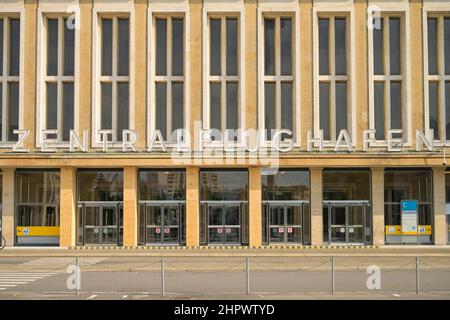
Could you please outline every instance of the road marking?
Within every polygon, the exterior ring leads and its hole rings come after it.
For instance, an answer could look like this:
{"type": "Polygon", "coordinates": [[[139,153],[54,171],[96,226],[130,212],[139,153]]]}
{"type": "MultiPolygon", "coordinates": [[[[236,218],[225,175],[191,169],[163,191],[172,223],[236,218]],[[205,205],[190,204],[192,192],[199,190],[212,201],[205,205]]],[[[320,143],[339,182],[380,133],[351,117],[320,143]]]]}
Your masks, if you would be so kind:
{"type": "Polygon", "coordinates": [[[88,299],[92,299],[98,296],[96,295],[92,295],[86,298],[88,299]]]}
{"type": "Polygon", "coordinates": [[[25,285],[38,280],[58,274],[57,272],[34,273],[32,272],[25,273],[13,272],[0,272],[0,290],[4,290],[15,287],[19,285],[25,285]]]}
{"type": "MultiPolygon", "coordinates": [[[[71,257],[44,257],[46,258],[41,258],[29,261],[22,263],[22,265],[43,266],[62,266],[70,264],[75,264],[75,258],[71,257]]],[[[108,258],[102,257],[84,257],[79,259],[79,265],[91,265],[99,263],[107,259],[108,258]]]]}

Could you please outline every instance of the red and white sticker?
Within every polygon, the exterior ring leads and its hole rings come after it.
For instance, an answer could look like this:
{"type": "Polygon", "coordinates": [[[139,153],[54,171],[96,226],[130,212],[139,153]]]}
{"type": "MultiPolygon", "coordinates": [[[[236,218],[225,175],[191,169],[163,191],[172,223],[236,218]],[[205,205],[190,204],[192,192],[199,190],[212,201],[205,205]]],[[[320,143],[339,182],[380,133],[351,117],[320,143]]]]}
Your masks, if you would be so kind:
{"type": "Polygon", "coordinates": [[[164,228],[164,232],[165,234],[169,234],[170,233],[170,229],[168,228],[164,228]]]}
{"type": "Polygon", "coordinates": [[[226,230],[225,230],[227,234],[231,233],[231,228],[226,228],[226,230]]]}
{"type": "Polygon", "coordinates": [[[292,227],[288,227],[288,233],[292,233],[293,232],[293,228],[292,227]]]}
{"type": "Polygon", "coordinates": [[[279,233],[284,233],[284,228],[283,227],[279,227],[278,230],[279,233]]]}
{"type": "Polygon", "coordinates": [[[217,233],[222,234],[223,233],[223,229],[222,228],[218,228],[217,231],[217,233]]]}
{"type": "Polygon", "coordinates": [[[155,231],[155,232],[159,234],[160,232],[161,234],[161,229],[160,228],[156,228],[155,231]]]}

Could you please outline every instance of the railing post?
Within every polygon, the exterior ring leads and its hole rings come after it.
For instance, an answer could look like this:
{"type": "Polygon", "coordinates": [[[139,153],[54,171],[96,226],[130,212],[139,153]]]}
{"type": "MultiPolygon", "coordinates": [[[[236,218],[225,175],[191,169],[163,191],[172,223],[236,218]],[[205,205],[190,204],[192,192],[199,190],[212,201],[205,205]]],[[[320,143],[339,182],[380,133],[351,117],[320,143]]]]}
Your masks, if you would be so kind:
{"type": "Polygon", "coordinates": [[[164,296],[165,294],[165,276],[164,263],[164,259],[165,258],[161,257],[161,275],[160,273],[161,279],[161,295],[164,296]]]}
{"type": "Polygon", "coordinates": [[[331,293],[334,294],[335,292],[335,258],[333,255],[331,262],[332,262],[331,269],[331,293]]]}
{"type": "Polygon", "coordinates": [[[75,281],[76,295],[79,295],[79,291],[81,284],[80,280],[80,276],[81,270],[79,266],[79,257],[76,257],[76,269],[75,276],[76,274],[75,281]]]}
{"type": "Polygon", "coordinates": [[[420,291],[420,283],[419,266],[419,258],[420,257],[416,256],[416,293],[418,294],[420,291]]]}
{"type": "Polygon", "coordinates": [[[249,257],[246,257],[246,294],[249,295],[250,293],[250,271],[249,266],[250,260],[249,262],[249,257]]]}

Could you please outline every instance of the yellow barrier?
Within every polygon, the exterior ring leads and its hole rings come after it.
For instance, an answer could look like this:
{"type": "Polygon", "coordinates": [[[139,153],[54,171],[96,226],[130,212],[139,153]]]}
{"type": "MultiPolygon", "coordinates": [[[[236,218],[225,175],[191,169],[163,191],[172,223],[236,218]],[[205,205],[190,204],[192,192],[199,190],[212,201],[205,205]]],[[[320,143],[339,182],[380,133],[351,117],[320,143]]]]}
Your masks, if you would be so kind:
{"type": "MultiPolygon", "coordinates": [[[[401,230],[401,226],[399,225],[387,225],[385,228],[386,235],[417,235],[417,233],[415,232],[402,232],[401,230]]],[[[432,234],[432,230],[431,225],[419,225],[418,227],[419,231],[419,235],[430,235],[432,234]]]]}
{"type": "Polygon", "coordinates": [[[16,228],[16,235],[19,236],[59,236],[60,232],[60,227],[58,226],[21,226],[16,228]]]}

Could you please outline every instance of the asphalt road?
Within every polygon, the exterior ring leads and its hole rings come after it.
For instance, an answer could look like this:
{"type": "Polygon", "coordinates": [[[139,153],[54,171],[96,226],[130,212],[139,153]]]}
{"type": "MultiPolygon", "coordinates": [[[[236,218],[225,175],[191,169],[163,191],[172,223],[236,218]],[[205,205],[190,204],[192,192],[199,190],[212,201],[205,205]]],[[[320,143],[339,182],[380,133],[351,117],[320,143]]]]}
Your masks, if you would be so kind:
{"type": "MultiPolygon", "coordinates": [[[[246,258],[233,256],[218,257],[198,256],[190,257],[164,257],[164,288],[165,298],[177,299],[216,298],[225,297],[243,299],[247,297],[260,298],[328,299],[339,297],[345,299],[359,298],[380,299],[414,299],[420,296],[424,299],[450,299],[450,256],[420,256],[419,261],[419,287],[421,294],[416,295],[416,258],[412,256],[353,256],[335,257],[334,278],[335,295],[331,295],[332,285],[332,261],[330,257],[322,256],[307,256],[249,257],[249,295],[247,295],[246,258]],[[368,278],[373,276],[373,272],[380,275],[379,280],[380,289],[369,290],[367,286],[368,278]]],[[[78,257],[81,278],[81,287],[78,294],[66,284],[73,284],[75,277],[72,271],[77,264],[77,259],[73,257],[4,257],[0,258],[0,299],[32,299],[36,298],[57,299],[162,299],[161,258],[149,256],[145,257],[78,257]]]]}

